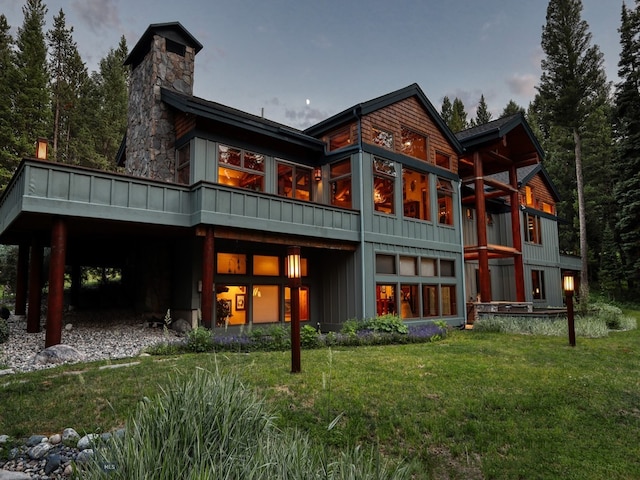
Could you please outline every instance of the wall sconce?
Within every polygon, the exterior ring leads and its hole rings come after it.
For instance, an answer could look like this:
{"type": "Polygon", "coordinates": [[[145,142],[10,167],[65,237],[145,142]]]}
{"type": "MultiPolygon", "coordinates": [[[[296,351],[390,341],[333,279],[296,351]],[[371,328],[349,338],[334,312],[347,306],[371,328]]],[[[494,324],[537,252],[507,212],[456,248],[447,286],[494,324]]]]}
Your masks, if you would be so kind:
{"type": "Polygon", "coordinates": [[[47,160],[48,156],[48,141],[44,138],[38,138],[36,142],[36,158],[42,160],[47,160]]]}
{"type": "Polygon", "coordinates": [[[313,171],[313,174],[315,181],[319,182],[322,178],[322,171],[320,167],[316,167],[313,171]]]}

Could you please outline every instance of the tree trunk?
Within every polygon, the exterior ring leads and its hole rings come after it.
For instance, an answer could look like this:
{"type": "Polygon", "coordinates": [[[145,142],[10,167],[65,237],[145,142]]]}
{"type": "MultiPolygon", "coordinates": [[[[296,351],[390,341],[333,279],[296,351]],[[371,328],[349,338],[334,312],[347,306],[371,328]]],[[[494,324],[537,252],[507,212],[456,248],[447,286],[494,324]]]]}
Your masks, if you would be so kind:
{"type": "Polygon", "coordinates": [[[581,266],[580,289],[580,303],[584,305],[588,302],[589,289],[588,276],[588,253],[585,206],[583,173],[582,168],[581,137],[578,128],[574,127],[573,132],[575,147],[575,157],[576,179],[578,202],[578,209],[579,225],[581,266]]]}

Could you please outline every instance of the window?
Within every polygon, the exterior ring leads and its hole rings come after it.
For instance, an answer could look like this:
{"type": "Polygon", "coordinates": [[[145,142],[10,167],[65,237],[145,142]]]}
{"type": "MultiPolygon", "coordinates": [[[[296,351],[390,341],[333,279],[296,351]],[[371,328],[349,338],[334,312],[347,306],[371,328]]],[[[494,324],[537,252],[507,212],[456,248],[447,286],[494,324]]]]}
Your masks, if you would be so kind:
{"type": "Polygon", "coordinates": [[[472,221],[474,217],[473,211],[475,210],[471,209],[473,208],[467,207],[465,209],[465,216],[468,221],[472,221]]]}
{"type": "Polygon", "coordinates": [[[393,150],[393,133],[380,129],[374,126],[372,129],[373,136],[372,140],[374,144],[388,149],[393,150]]]}
{"type": "Polygon", "coordinates": [[[401,150],[403,154],[407,155],[427,161],[427,137],[403,126],[401,129],[402,143],[401,150]]]}
{"type": "Polygon", "coordinates": [[[554,214],[554,207],[553,205],[546,202],[542,202],[542,209],[545,213],[554,214]]]}
{"type": "Polygon", "coordinates": [[[377,315],[381,315],[392,314],[396,313],[395,296],[395,285],[386,284],[380,285],[376,285],[376,293],[377,315]]]}
{"type": "Polygon", "coordinates": [[[421,265],[420,270],[421,276],[426,276],[430,277],[437,276],[437,260],[430,258],[421,258],[421,265]]]}
{"type": "MultiPolygon", "coordinates": [[[[299,317],[300,321],[309,321],[309,289],[306,287],[301,287],[299,290],[299,317]]],[[[291,322],[291,290],[289,287],[285,287],[284,299],[285,301],[285,307],[284,318],[285,322],[291,322]]]]}
{"type": "Polygon", "coordinates": [[[533,196],[533,191],[531,187],[529,186],[525,186],[525,197],[526,205],[531,207],[534,203],[533,196]]]}
{"type": "Polygon", "coordinates": [[[181,184],[190,184],[190,143],[188,143],[178,150],[177,167],[177,182],[181,184]]]}
{"type": "Polygon", "coordinates": [[[540,270],[532,270],[532,295],[534,300],[541,300],[545,299],[544,271],[540,270]]]}
{"type": "Polygon", "coordinates": [[[527,212],[525,215],[525,241],[536,244],[542,244],[541,231],[541,219],[539,216],[533,215],[527,212]]]}
{"type": "Polygon", "coordinates": [[[246,274],[246,255],[242,254],[226,253],[217,253],[217,267],[216,272],[219,274],[246,274]]]}
{"type": "Polygon", "coordinates": [[[456,289],[454,285],[441,285],[442,308],[442,312],[443,316],[447,315],[452,316],[457,314],[456,295],[456,289]]]}
{"type": "Polygon", "coordinates": [[[218,172],[218,182],[222,184],[258,191],[264,191],[264,180],[265,158],[263,155],[223,145],[219,145],[218,172]]]}
{"type": "Polygon", "coordinates": [[[395,166],[393,161],[383,159],[375,157],[373,161],[374,172],[373,177],[373,199],[375,211],[388,214],[394,214],[395,210],[394,206],[395,202],[394,194],[395,176],[395,166]]]}
{"type": "Polygon", "coordinates": [[[426,220],[430,220],[429,207],[428,175],[426,174],[405,168],[402,169],[403,182],[403,213],[405,217],[426,220]]]}
{"type": "Polygon", "coordinates": [[[435,285],[423,285],[422,289],[423,299],[423,317],[435,317],[439,316],[438,297],[438,287],[435,285]]]}
{"type": "Polygon", "coordinates": [[[419,317],[419,306],[418,285],[401,285],[401,296],[400,317],[403,319],[419,317]]]}
{"type": "Polygon", "coordinates": [[[444,277],[454,277],[455,275],[455,271],[454,267],[455,263],[453,260],[440,260],[440,275],[444,277]]]}
{"type": "Polygon", "coordinates": [[[277,191],[278,195],[286,197],[309,201],[311,198],[311,187],[312,169],[280,162],[276,162],[278,175],[277,182],[277,191]]]}
{"type": "Polygon", "coordinates": [[[417,276],[416,263],[416,257],[408,257],[400,256],[400,275],[411,276],[417,276]]]}
{"type": "Polygon", "coordinates": [[[451,181],[439,178],[438,177],[437,184],[438,210],[438,223],[446,225],[453,225],[453,189],[451,181]]]}
{"type": "Polygon", "coordinates": [[[329,137],[329,151],[336,150],[347,146],[351,144],[351,130],[349,126],[340,130],[329,137]]]}
{"type": "Polygon", "coordinates": [[[253,324],[260,323],[274,323],[280,321],[280,286],[276,285],[254,285],[253,287],[251,307],[252,319],[253,324]]]}
{"type": "Polygon", "coordinates": [[[390,255],[376,254],[376,273],[381,274],[395,274],[396,272],[395,256],[390,255]]]}
{"type": "Polygon", "coordinates": [[[348,208],[352,208],[351,181],[351,162],[349,158],[330,165],[330,182],[331,204],[336,206],[348,208]]]}
{"type": "Polygon", "coordinates": [[[450,156],[440,152],[436,152],[436,165],[443,168],[450,169],[451,169],[451,165],[450,156]]]}
{"type": "Polygon", "coordinates": [[[253,275],[270,276],[279,276],[280,274],[279,265],[280,267],[280,260],[278,256],[273,256],[253,255],[253,275]]]}

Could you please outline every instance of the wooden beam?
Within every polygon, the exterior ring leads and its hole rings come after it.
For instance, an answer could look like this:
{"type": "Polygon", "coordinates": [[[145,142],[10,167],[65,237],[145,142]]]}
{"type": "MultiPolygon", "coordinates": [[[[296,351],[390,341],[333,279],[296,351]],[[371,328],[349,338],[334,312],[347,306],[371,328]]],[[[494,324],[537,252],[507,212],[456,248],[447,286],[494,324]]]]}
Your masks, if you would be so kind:
{"type": "Polygon", "coordinates": [[[282,245],[290,245],[294,244],[303,247],[317,248],[346,251],[356,251],[358,245],[350,242],[340,241],[308,237],[292,237],[291,235],[283,234],[250,231],[238,229],[216,227],[214,234],[216,238],[228,239],[259,243],[264,243],[282,245]]]}
{"type": "Polygon", "coordinates": [[[45,342],[45,348],[51,346],[56,345],[61,343],[62,330],[62,323],[64,300],[64,280],[67,240],[67,224],[65,219],[61,218],[57,218],[53,221],[51,237],[51,246],[49,276],[49,286],[48,301],[47,320],[45,342]]]}
{"type": "Polygon", "coordinates": [[[202,254],[201,313],[202,322],[204,327],[208,328],[212,327],[214,299],[214,293],[213,289],[214,281],[214,232],[212,227],[207,227],[204,233],[203,249],[202,254]]]}

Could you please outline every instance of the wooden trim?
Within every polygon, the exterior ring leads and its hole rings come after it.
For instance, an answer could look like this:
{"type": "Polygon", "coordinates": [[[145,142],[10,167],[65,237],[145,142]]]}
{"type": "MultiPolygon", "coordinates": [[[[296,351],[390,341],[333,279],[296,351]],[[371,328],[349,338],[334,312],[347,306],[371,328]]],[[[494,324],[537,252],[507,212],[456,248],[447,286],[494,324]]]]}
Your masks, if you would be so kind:
{"type": "Polygon", "coordinates": [[[346,242],[341,242],[315,238],[305,237],[293,237],[290,235],[279,234],[221,227],[217,227],[214,232],[215,238],[238,240],[259,243],[264,243],[280,245],[297,245],[303,247],[319,248],[332,250],[351,251],[356,251],[357,244],[346,242]]]}

